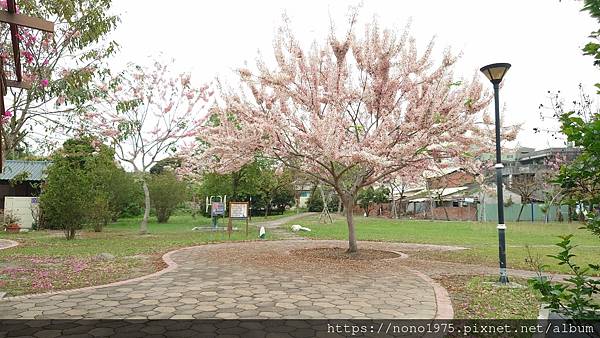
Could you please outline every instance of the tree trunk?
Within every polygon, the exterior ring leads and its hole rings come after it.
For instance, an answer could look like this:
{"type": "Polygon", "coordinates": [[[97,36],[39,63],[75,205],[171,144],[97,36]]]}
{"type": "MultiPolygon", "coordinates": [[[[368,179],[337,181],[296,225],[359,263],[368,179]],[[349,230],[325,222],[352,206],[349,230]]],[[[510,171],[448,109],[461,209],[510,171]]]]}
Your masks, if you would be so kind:
{"type": "Polygon", "coordinates": [[[75,228],[70,228],[66,230],[65,233],[66,236],[65,236],[67,240],[71,240],[75,239],[76,232],[75,228]]]}
{"type": "Polygon", "coordinates": [[[483,222],[487,222],[487,214],[486,216],[487,211],[485,197],[485,195],[482,195],[481,201],[480,203],[482,206],[481,211],[482,215],[481,218],[483,222]]]}
{"type": "Polygon", "coordinates": [[[433,221],[434,219],[433,210],[434,206],[434,202],[433,199],[430,199],[429,202],[429,212],[430,220],[433,221]]]}
{"type": "Polygon", "coordinates": [[[266,219],[269,215],[269,214],[271,203],[272,200],[271,200],[267,201],[267,202],[265,206],[265,217],[266,219]]]}
{"type": "Polygon", "coordinates": [[[531,203],[531,222],[534,222],[534,205],[532,200],[531,203]]]}
{"type": "Polygon", "coordinates": [[[342,198],[340,197],[338,197],[338,203],[337,212],[340,213],[342,212],[342,198]]]}
{"type": "Polygon", "coordinates": [[[521,215],[524,208],[524,204],[522,203],[521,202],[521,206],[516,222],[520,222],[521,215]]]}
{"type": "Polygon", "coordinates": [[[140,234],[147,234],[148,232],[148,222],[150,210],[150,195],[146,180],[144,178],[143,182],[144,200],[145,203],[144,214],[142,221],[140,225],[140,234]]]}
{"type": "Polygon", "coordinates": [[[192,197],[192,212],[191,214],[193,219],[197,218],[196,217],[197,207],[196,201],[196,197],[195,193],[192,197]]]}
{"type": "Polygon", "coordinates": [[[444,202],[441,202],[443,206],[443,208],[445,215],[447,221],[450,221],[446,206],[444,206],[446,205],[442,203],[444,202]]]}
{"type": "Polygon", "coordinates": [[[348,234],[349,246],[347,252],[352,253],[356,253],[358,250],[355,233],[355,228],[353,216],[354,196],[347,196],[344,203],[344,207],[346,212],[346,216],[348,229],[348,234]]]}

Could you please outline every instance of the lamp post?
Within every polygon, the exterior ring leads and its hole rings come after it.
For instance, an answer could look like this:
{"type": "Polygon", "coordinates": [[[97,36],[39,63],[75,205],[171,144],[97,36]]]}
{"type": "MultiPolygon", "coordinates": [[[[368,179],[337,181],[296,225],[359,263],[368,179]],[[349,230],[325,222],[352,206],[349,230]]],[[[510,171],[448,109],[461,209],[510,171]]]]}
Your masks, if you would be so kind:
{"type": "Polygon", "coordinates": [[[509,283],[506,265],[506,251],[505,236],[506,226],[504,222],[503,190],[502,175],[503,164],[501,158],[500,135],[500,115],[499,92],[499,86],[505,74],[511,66],[509,63],[495,63],[483,67],[479,70],[493,83],[495,104],[495,129],[496,151],[496,162],[495,166],[496,174],[497,196],[498,218],[498,226],[497,224],[499,243],[499,257],[500,275],[499,284],[505,284],[509,283]]]}

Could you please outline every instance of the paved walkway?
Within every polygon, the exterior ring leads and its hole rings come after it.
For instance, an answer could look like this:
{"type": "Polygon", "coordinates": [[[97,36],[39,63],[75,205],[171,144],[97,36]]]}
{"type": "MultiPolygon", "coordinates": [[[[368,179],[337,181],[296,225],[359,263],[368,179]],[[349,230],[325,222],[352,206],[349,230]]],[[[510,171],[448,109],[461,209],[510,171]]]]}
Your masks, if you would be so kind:
{"type": "Polygon", "coordinates": [[[7,249],[18,245],[18,242],[11,240],[4,239],[0,239],[0,250],[5,249],[7,249]]]}
{"type": "MultiPolygon", "coordinates": [[[[46,294],[16,297],[0,300],[0,318],[34,318],[38,319],[85,318],[173,319],[244,318],[355,319],[452,317],[452,310],[445,290],[423,275],[402,265],[403,258],[372,261],[356,261],[341,263],[295,258],[294,250],[321,247],[345,247],[347,242],[339,241],[274,241],[214,244],[182,249],[165,255],[165,260],[172,265],[169,269],[144,279],[111,286],[69,291],[50,295],[46,294]]],[[[365,243],[361,247],[401,251],[406,245],[390,243],[365,243]]]]}

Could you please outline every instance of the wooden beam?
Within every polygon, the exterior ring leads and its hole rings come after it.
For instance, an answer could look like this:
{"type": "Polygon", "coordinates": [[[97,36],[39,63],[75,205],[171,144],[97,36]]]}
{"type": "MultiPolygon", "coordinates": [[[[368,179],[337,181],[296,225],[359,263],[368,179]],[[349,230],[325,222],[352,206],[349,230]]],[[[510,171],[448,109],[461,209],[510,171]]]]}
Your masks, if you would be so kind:
{"type": "Polygon", "coordinates": [[[18,83],[22,81],[21,58],[21,54],[19,46],[18,30],[18,26],[13,24],[9,24],[10,29],[11,37],[13,53],[13,57],[16,76],[18,83]]]}
{"type": "Polygon", "coordinates": [[[54,33],[54,23],[49,21],[21,14],[16,14],[5,11],[0,11],[0,22],[3,22],[15,25],[41,30],[47,32],[54,33]]]}
{"type": "Polygon", "coordinates": [[[7,87],[19,88],[28,90],[32,88],[31,83],[27,82],[10,80],[6,80],[5,82],[7,87]]]}

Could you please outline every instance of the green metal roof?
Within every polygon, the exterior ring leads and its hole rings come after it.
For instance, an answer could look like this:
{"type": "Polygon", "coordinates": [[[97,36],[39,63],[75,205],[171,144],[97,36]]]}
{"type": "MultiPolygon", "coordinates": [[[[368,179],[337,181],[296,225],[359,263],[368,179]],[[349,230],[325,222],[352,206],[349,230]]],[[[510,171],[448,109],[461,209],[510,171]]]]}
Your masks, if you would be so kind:
{"type": "Polygon", "coordinates": [[[25,181],[40,181],[44,179],[46,175],[45,171],[51,163],[50,161],[36,161],[14,160],[5,160],[3,171],[0,175],[0,180],[9,180],[22,173],[25,172],[29,174],[25,181]]]}

